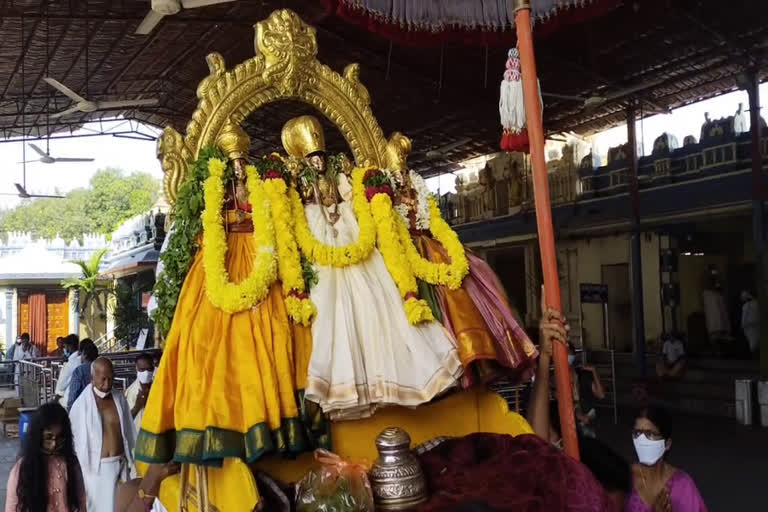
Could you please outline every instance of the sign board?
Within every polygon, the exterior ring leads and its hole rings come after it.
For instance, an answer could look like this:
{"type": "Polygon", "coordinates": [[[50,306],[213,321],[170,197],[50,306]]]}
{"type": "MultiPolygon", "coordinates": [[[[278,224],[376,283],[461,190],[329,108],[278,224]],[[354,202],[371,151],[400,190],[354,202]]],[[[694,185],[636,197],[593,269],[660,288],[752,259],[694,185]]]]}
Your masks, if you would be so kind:
{"type": "Polygon", "coordinates": [[[581,302],[583,303],[604,304],[608,302],[608,286],[601,284],[580,283],[580,292],[581,302]]]}

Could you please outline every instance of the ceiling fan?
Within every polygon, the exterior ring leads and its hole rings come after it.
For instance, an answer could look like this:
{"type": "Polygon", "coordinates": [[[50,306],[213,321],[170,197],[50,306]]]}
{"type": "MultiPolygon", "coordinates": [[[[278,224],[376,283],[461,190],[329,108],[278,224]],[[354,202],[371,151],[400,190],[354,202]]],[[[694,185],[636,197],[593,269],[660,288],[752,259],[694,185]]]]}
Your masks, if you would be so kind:
{"type": "Polygon", "coordinates": [[[28,193],[24,186],[18,183],[13,183],[19,193],[14,194],[8,193],[0,193],[0,196],[11,196],[18,197],[23,199],[34,198],[64,198],[65,196],[58,195],[54,195],[32,194],[28,193]]]}
{"type": "Polygon", "coordinates": [[[155,98],[147,99],[121,100],[113,101],[89,101],[56,80],[45,76],[44,80],[50,85],[75,102],[74,106],[64,111],[55,113],[50,115],[51,118],[56,118],[79,112],[84,113],[89,113],[102,110],[106,110],[125,109],[134,107],[158,105],[159,100],[155,98]]]}
{"type": "Polygon", "coordinates": [[[34,162],[39,162],[47,164],[51,164],[59,162],[90,162],[94,161],[94,158],[81,158],[59,157],[54,157],[50,156],[50,152],[43,152],[43,150],[34,144],[30,143],[28,145],[41,157],[35,160],[27,160],[17,163],[24,164],[34,162]]]}
{"type": "Polygon", "coordinates": [[[212,5],[231,2],[236,0],[151,0],[151,10],[139,25],[134,34],[143,35],[148,35],[164,17],[176,14],[183,9],[188,9],[204,7],[212,5]]]}
{"type": "Polygon", "coordinates": [[[18,197],[23,198],[64,198],[64,196],[58,195],[31,194],[27,192],[25,187],[18,183],[13,183],[18,192],[18,197]]]}

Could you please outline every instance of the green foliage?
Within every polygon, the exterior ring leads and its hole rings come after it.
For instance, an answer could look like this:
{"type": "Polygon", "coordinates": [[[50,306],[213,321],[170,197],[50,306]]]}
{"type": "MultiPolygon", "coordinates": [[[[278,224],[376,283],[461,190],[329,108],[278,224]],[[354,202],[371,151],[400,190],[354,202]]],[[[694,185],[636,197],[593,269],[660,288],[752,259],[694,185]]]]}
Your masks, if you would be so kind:
{"type": "Polygon", "coordinates": [[[140,306],[138,295],[143,292],[148,291],[151,287],[150,283],[142,282],[137,282],[132,285],[124,282],[119,282],[114,288],[115,301],[112,307],[112,311],[115,321],[115,328],[114,335],[116,339],[127,342],[132,346],[137,340],[141,330],[149,327],[149,318],[146,312],[140,306]]]}
{"type": "Polygon", "coordinates": [[[67,278],[61,282],[62,287],[68,290],[76,290],[79,295],[79,314],[83,319],[90,303],[94,301],[100,313],[105,314],[105,307],[108,296],[111,292],[111,285],[108,280],[100,279],[100,275],[99,268],[102,260],[107,253],[107,249],[103,249],[94,253],[88,261],[82,260],[73,260],[72,262],[80,266],[82,274],[78,277],[67,278]]]}
{"type": "Polygon", "coordinates": [[[308,260],[301,254],[301,264],[303,279],[305,284],[305,288],[308,293],[312,288],[317,285],[318,281],[318,275],[312,263],[308,260]]]}
{"type": "Polygon", "coordinates": [[[188,175],[178,191],[172,232],[166,249],[162,255],[163,271],[158,277],[153,292],[158,307],[152,313],[152,319],[159,334],[164,337],[169,331],[182,285],[199,247],[198,236],[202,229],[201,215],[204,207],[203,185],[208,176],[208,160],[212,158],[227,159],[217,148],[205,147],[200,152],[199,158],[189,166],[188,175]]]}
{"type": "Polygon", "coordinates": [[[127,176],[120,169],[108,168],[97,171],[90,180],[90,187],[86,189],[76,189],[68,193],[64,199],[42,198],[27,202],[12,210],[0,213],[0,232],[17,231],[27,231],[43,238],[53,238],[58,234],[68,242],[74,239],[81,240],[84,234],[93,233],[111,234],[121,223],[131,217],[145,212],[150,209],[159,196],[159,181],[146,173],[134,173],[127,176]]]}
{"type": "Polygon", "coordinates": [[[281,157],[275,154],[264,156],[253,163],[253,164],[262,180],[273,179],[277,178],[282,179],[290,186],[292,177],[281,157]]]}

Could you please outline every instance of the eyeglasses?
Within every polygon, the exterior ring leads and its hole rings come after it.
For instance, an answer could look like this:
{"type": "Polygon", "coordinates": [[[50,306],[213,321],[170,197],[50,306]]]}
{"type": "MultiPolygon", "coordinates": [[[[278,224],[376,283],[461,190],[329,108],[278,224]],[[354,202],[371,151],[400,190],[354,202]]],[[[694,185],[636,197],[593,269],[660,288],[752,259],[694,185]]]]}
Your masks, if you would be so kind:
{"type": "Polygon", "coordinates": [[[642,429],[633,429],[632,434],[633,438],[637,438],[641,435],[644,434],[647,439],[654,440],[663,440],[664,436],[660,433],[656,431],[652,430],[642,429]]]}

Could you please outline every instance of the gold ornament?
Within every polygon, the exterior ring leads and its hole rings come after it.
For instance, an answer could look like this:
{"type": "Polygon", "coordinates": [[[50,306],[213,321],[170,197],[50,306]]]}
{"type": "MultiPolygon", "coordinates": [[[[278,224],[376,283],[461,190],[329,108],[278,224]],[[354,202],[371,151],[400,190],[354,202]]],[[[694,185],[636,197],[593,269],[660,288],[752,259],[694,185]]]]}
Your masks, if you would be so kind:
{"type": "Polygon", "coordinates": [[[224,127],[222,131],[216,140],[216,144],[224,153],[227,157],[233,160],[238,159],[247,159],[250,145],[250,141],[246,132],[239,126],[229,121],[224,127]]]}
{"type": "Polygon", "coordinates": [[[315,153],[325,151],[325,145],[324,132],[321,124],[317,118],[313,116],[305,115],[291,119],[284,125],[281,135],[282,143],[285,149],[290,156],[298,158],[303,158],[315,153]]]}
{"type": "Polygon", "coordinates": [[[240,125],[249,115],[264,105],[284,99],[301,101],[314,107],[337,127],[348,143],[357,166],[372,166],[383,167],[386,163],[386,151],[387,141],[371,110],[369,93],[359,79],[359,65],[349,64],[340,75],[317,60],[317,43],[315,31],[290,10],[278,10],[256,26],[256,55],[228,70],[222,56],[215,52],[206,57],[210,73],[197,87],[198,105],[187,126],[183,136],[172,128],[167,128],[158,143],[158,152],[165,174],[164,187],[166,198],[171,205],[175,205],[177,189],[187,176],[188,162],[194,161],[203,147],[214,144],[228,122],[240,125]]]}

